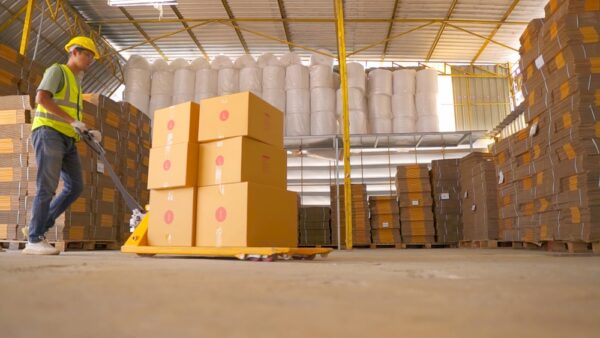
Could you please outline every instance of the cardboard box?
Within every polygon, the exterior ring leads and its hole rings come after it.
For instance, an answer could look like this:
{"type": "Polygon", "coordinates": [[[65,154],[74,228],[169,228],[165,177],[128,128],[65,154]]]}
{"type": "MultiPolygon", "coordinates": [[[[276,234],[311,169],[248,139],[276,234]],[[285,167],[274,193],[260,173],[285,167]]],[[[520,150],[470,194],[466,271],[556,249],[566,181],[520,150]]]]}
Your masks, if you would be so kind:
{"type": "Polygon", "coordinates": [[[287,185],[286,177],[287,173],[287,168],[286,164],[287,158],[285,151],[247,137],[238,137],[228,139],[199,144],[198,178],[197,185],[202,186],[242,182],[251,182],[285,189],[287,185]]]}
{"type": "Polygon", "coordinates": [[[152,139],[152,147],[162,147],[173,144],[194,142],[197,140],[200,109],[199,105],[194,102],[187,102],[161,109],[155,111],[154,116],[152,139]]]}
{"type": "Polygon", "coordinates": [[[198,188],[196,246],[215,247],[295,247],[298,242],[298,222],[297,197],[295,193],[254,183],[244,182],[239,183],[202,187],[198,188]]]}
{"type": "Polygon", "coordinates": [[[198,158],[198,145],[195,143],[180,143],[160,148],[152,148],[150,151],[150,161],[148,177],[148,189],[161,189],[183,187],[192,187],[196,185],[198,158]]]}
{"type": "Polygon", "coordinates": [[[151,211],[149,216],[148,237],[149,245],[154,246],[174,246],[189,247],[194,246],[196,225],[197,188],[193,187],[189,188],[185,188],[161,190],[152,190],[150,193],[150,207],[151,211]]]}
{"type": "Polygon", "coordinates": [[[283,150],[283,123],[284,117],[283,113],[250,92],[244,92],[236,94],[206,99],[201,101],[202,111],[199,128],[198,141],[203,142],[218,140],[226,138],[241,136],[247,136],[260,141],[274,146],[283,150]]]}

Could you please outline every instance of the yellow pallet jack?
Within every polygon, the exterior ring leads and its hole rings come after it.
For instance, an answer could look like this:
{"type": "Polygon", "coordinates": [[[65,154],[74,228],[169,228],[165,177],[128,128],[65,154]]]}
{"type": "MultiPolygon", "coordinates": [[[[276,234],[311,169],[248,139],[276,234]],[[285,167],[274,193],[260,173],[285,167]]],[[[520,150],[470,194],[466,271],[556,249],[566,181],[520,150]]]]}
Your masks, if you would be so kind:
{"type": "Polygon", "coordinates": [[[105,157],[105,150],[97,140],[87,131],[82,132],[78,130],[82,140],[97,154],[116,187],[124,199],[132,214],[130,221],[130,229],[132,233],[126,242],[121,248],[122,253],[132,253],[141,256],[167,255],[176,256],[224,257],[253,261],[275,261],[279,259],[290,260],[312,260],[318,255],[326,259],[332,248],[297,248],[275,247],[174,247],[150,246],[147,237],[149,213],[129,194],[105,157]]]}

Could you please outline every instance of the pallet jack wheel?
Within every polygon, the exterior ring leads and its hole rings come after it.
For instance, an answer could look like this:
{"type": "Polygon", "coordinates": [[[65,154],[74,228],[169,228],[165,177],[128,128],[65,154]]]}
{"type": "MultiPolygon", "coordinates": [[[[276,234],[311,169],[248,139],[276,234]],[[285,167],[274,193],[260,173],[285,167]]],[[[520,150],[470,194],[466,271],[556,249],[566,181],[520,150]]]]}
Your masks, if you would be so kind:
{"type": "Polygon", "coordinates": [[[315,254],[311,254],[313,255],[308,255],[304,257],[304,260],[314,260],[316,256],[315,254]]]}
{"type": "Polygon", "coordinates": [[[152,257],[156,255],[157,254],[147,254],[137,253],[136,255],[140,257],[152,257]]]}
{"type": "Polygon", "coordinates": [[[266,255],[261,257],[261,260],[265,262],[273,262],[277,260],[277,255],[266,255]]]}

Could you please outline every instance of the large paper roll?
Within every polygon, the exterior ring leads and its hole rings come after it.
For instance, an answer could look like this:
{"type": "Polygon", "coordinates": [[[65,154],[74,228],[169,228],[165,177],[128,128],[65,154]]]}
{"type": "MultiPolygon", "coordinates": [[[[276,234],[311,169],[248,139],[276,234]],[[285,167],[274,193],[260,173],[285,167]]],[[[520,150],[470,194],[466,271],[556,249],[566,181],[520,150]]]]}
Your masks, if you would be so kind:
{"type": "Polygon", "coordinates": [[[128,102],[134,106],[139,110],[148,115],[148,111],[150,98],[149,95],[137,92],[132,92],[125,90],[123,94],[123,101],[128,102]]]}
{"type": "Polygon", "coordinates": [[[424,69],[416,72],[416,93],[438,93],[438,74],[437,70],[433,69],[424,69]]]}
{"type": "Polygon", "coordinates": [[[348,85],[349,88],[356,88],[362,90],[364,94],[366,87],[366,74],[363,66],[359,63],[347,63],[348,85]]]}
{"type": "Polygon", "coordinates": [[[264,100],[285,114],[286,108],[286,94],[285,90],[281,89],[263,89],[262,96],[263,100],[264,100]]]}
{"type": "Polygon", "coordinates": [[[369,72],[368,77],[368,89],[369,95],[380,94],[384,94],[390,96],[393,94],[392,87],[392,75],[391,71],[382,69],[376,69],[369,72]]]}
{"type": "Polygon", "coordinates": [[[286,67],[286,80],[285,88],[286,90],[297,89],[309,89],[309,72],[308,67],[304,66],[300,64],[294,64],[286,67]]]}
{"type": "MultiPolygon", "coordinates": [[[[367,105],[366,98],[362,90],[355,88],[348,88],[348,98],[349,110],[354,110],[367,112],[367,105]]],[[[336,95],[336,111],[338,115],[342,115],[342,98],[341,89],[338,89],[336,95]]]]}
{"type": "Polygon", "coordinates": [[[369,123],[370,133],[375,134],[385,134],[392,133],[392,123],[391,118],[369,118],[369,123]]]}
{"type": "Polygon", "coordinates": [[[237,69],[231,68],[223,68],[218,71],[218,93],[217,91],[218,96],[227,95],[239,92],[239,74],[237,69]]]}
{"type": "Polygon", "coordinates": [[[332,68],[324,65],[315,65],[310,67],[310,89],[319,88],[334,88],[334,80],[332,68]]]}
{"type": "Polygon", "coordinates": [[[285,126],[286,136],[305,136],[310,135],[310,116],[309,112],[304,114],[286,114],[285,119],[285,126]]]}
{"type": "Polygon", "coordinates": [[[412,94],[394,94],[392,97],[392,110],[393,116],[400,117],[406,117],[414,119],[416,118],[417,114],[415,103],[415,96],[412,94]]]}
{"type": "Polygon", "coordinates": [[[392,129],[394,133],[412,133],[416,132],[416,119],[413,117],[398,117],[394,116],[392,120],[392,124],[393,128],[392,129]]]}
{"type": "Polygon", "coordinates": [[[437,115],[419,115],[418,119],[417,120],[417,131],[420,132],[439,132],[439,120],[437,115]]]}
{"type": "Polygon", "coordinates": [[[390,96],[381,94],[375,94],[368,97],[369,118],[385,118],[390,119],[392,115],[391,98],[390,96]]]}
{"type": "Polygon", "coordinates": [[[310,114],[310,91],[307,89],[295,89],[293,90],[286,90],[286,113],[291,114],[310,114]]]}
{"type": "Polygon", "coordinates": [[[336,99],[335,90],[332,88],[315,88],[311,90],[310,100],[311,108],[311,112],[335,112],[336,106],[336,99]]]}
{"type": "Polygon", "coordinates": [[[155,111],[172,105],[172,98],[170,94],[168,95],[162,95],[158,94],[156,95],[152,95],[150,99],[149,104],[148,115],[149,115],[151,119],[153,119],[155,111]]]}
{"type": "Polygon", "coordinates": [[[262,81],[263,93],[267,89],[285,89],[285,83],[286,71],[284,67],[278,66],[265,66],[262,70],[262,81]]]}
{"type": "Polygon", "coordinates": [[[437,93],[418,93],[415,95],[415,99],[417,114],[418,116],[427,115],[438,115],[437,98],[437,93]]]}
{"type": "Polygon", "coordinates": [[[331,135],[336,134],[337,128],[337,120],[334,111],[323,111],[311,113],[311,120],[310,124],[311,128],[311,135],[331,135]]]}
{"type": "Polygon", "coordinates": [[[260,96],[262,92],[262,73],[260,68],[256,67],[249,68],[244,68],[240,69],[239,78],[239,87],[240,92],[244,92],[249,91],[255,94],[260,96]]]}
{"type": "Polygon", "coordinates": [[[401,69],[393,72],[393,94],[409,94],[414,95],[416,91],[416,71],[413,69],[401,69]]]}
{"type": "Polygon", "coordinates": [[[174,105],[185,102],[194,100],[195,78],[195,71],[191,68],[189,63],[183,59],[175,59],[171,65],[174,70],[173,94],[172,103],[174,105]]]}
{"type": "MultiPolygon", "coordinates": [[[[349,121],[350,125],[349,128],[350,134],[368,134],[368,120],[367,111],[350,110],[349,113],[349,121]]],[[[339,120],[340,122],[339,124],[341,129],[342,124],[342,120],[340,116],[339,120]]]]}
{"type": "MultiPolygon", "coordinates": [[[[335,60],[331,57],[325,55],[314,53],[311,54],[310,62],[310,66],[320,65],[328,67],[330,71],[331,70],[333,66],[333,61],[335,60]]],[[[328,53],[326,54],[331,54],[329,51],[322,49],[317,50],[320,52],[328,53]]]]}
{"type": "Polygon", "coordinates": [[[152,63],[151,87],[151,91],[150,93],[152,96],[157,95],[167,95],[170,97],[172,96],[173,88],[173,73],[167,62],[161,59],[158,59],[152,63]]]}
{"type": "Polygon", "coordinates": [[[217,96],[218,90],[218,71],[210,68],[200,69],[196,71],[195,96],[195,101],[198,102],[203,99],[211,97],[217,96]]]}

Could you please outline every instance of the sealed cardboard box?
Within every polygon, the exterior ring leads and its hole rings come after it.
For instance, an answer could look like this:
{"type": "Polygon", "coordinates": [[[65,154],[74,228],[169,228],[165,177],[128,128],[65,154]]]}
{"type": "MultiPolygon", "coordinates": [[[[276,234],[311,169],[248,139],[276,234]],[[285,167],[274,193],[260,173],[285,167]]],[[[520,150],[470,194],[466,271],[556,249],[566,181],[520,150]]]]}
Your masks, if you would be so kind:
{"type": "Polygon", "coordinates": [[[295,247],[298,242],[298,222],[297,197],[295,193],[272,187],[248,182],[202,187],[198,188],[196,246],[217,247],[295,247]]]}
{"type": "Polygon", "coordinates": [[[150,161],[148,177],[148,189],[159,189],[183,187],[191,187],[196,185],[198,157],[198,145],[195,143],[180,143],[159,148],[152,148],[150,151],[150,161]]]}
{"type": "Polygon", "coordinates": [[[200,109],[198,104],[194,102],[187,102],[157,110],[154,114],[154,118],[152,136],[152,147],[161,147],[173,144],[195,142],[197,138],[200,109]]]}
{"type": "Polygon", "coordinates": [[[205,142],[240,136],[247,136],[265,143],[270,144],[278,148],[283,148],[283,113],[250,92],[245,92],[236,94],[218,97],[202,100],[202,112],[200,119],[198,138],[199,142],[205,142]]]}
{"type": "Polygon", "coordinates": [[[195,234],[197,194],[197,189],[193,187],[191,188],[185,188],[161,190],[152,190],[150,193],[150,206],[151,210],[149,218],[148,233],[149,246],[177,246],[190,247],[194,245],[195,234]]]}
{"type": "Polygon", "coordinates": [[[287,157],[285,151],[267,144],[245,137],[237,137],[228,139],[199,144],[198,178],[197,185],[202,186],[242,182],[251,182],[286,189],[286,181],[287,169],[286,165],[287,157]]]}

